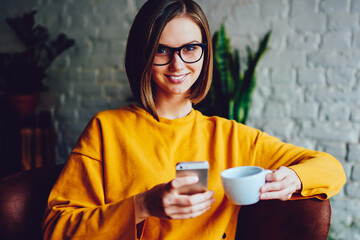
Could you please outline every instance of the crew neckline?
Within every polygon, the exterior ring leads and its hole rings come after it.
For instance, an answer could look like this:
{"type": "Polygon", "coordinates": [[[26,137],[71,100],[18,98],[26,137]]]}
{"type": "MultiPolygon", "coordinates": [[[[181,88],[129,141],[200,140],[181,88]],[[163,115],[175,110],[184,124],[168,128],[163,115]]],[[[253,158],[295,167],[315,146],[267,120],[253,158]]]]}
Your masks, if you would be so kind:
{"type": "Polygon", "coordinates": [[[149,113],[144,109],[143,108],[138,106],[135,104],[130,104],[129,107],[140,113],[153,121],[168,124],[185,124],[194,120],[196,115],[196,111],[192,108],[189,114],[183,117],[175,119],[170,119],[159,116],[159,121],[158,121],[149,113]]]}

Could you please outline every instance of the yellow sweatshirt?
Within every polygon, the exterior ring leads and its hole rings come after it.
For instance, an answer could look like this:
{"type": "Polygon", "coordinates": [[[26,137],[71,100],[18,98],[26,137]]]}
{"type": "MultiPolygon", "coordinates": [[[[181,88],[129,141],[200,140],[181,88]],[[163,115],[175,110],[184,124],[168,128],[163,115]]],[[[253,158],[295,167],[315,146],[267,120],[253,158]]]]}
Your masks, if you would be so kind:
{"type": "Polygon", "coordinates": [[[282,166],[290,166],[298,175],[302,182],[301,197],[316,197],[324,199],[334,195],[340,191],[346,180],[342,166],[337,160],[328,154],[309,150],[282,142],[260,131],[223,118],[204,116],[194,109],[187,117],[173,120],[161,118],[159,122],[144,110],[133,105],[121,108],[102,112],[96,115],[88,124],[73,150],[64,169],[50,194],[43,224],[44,239],[136,239],[134,196],[139,193],[150,189],[158,184],[168,182],[176,177],[175,164],[181,161],[208,161],[210,166],[208,188],[214,191],[215,202],[206,213],[193,219],[181,220],[167,220],[150,217],[145,221],[141,239],[196,239],[200,240],[219,239],[226,233],[228,239],[234,239],[239,207],[232,204],[226,197],[222,187],[220,173],[224,170],[235,166],[250,165],[260,166],[266,169],[276,169],[282,166]]]}

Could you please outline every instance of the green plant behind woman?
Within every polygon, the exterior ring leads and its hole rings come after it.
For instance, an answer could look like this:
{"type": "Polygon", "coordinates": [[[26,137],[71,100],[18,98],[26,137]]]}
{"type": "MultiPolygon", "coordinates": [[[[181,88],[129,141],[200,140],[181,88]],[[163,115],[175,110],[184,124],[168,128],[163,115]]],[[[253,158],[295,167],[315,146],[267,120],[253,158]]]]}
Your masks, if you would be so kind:
{"type": "Polygon", "coordinates": [[[260,41],[256,52],[252,51],[249,46],[246,47],[247,53],[247,67],[242,71],[240,56],[238,48],[232,51],[229,38],[226,32],[225,26],[221,25],[220,29],[213,36],[214,65],[213,82],[207,98],[204,103],[200,104],[196,108],[208,115],[215,115],[230,119],[236,120],[238,122],[245,124],[247,119],[249,110],[251,103],[251,96],[256,84],[256,79],[255,72],[257,64],[266,51],[271,33],[269,30],[260,41]]]}

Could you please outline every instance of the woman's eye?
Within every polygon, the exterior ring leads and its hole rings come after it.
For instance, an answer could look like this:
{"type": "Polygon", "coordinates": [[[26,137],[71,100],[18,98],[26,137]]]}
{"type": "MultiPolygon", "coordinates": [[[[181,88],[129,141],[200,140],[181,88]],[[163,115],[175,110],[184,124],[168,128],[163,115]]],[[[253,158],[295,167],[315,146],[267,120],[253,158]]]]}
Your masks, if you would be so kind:
{"type": "Polygon", "coordinates": [[[192,51],[197,50],[195,49],[199,46],[190,44],[188,45],[187,45],[183,47],[183,51],[192,51]]]}
{"type": "Polygon", "coordinates": [[[168,54],[170,52],[169,48],[163,47],[158,47],[157,52],[157,54],[168,54]]]}

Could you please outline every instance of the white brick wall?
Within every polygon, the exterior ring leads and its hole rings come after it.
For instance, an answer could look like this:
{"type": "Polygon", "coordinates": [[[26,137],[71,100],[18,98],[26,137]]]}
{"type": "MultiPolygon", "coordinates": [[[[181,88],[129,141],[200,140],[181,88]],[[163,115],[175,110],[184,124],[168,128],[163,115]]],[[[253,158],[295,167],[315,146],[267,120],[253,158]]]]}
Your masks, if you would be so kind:
{"type": "MultiPolygon", "coordinates": [[[[270,49],[260,64],[258,71],[258,83],[254,97],[249,121],[249,125],[262,129],[288,142],[314,149],[326,151],[337,157],[343,165],[348,177],[348,183],[342,192],[332,199],[333,210],[331,239],[360,239],[360,46],[360,0],[198,0],[208,16],[212,31],[217,30],[223,21],[226,25],[233,47],[240,49],[245,57],[245,45],[255,46],[268,29],[272,29],[270,49]]],[[[5,23],[5,17],[18,15],[33,8],[38,8],[37,21],[50,29],[53,37],[61,31],[76,39],[76,46],[66,52],[54,62],[48,74],[49,92],[44,94],[41,107],[53,110],[58,135],[57,162],[64,162],[73,145],[90,117],[98,111],[125,105],[130,92],[123,66],[124,50],[130,24],[138,8],[145,0],[104,0],[100,1],[86,0],[75,1],[71,0],[56,1],[52,0],[1,0],[0,7],[5,13],[0,16],[0,51],[17,50],[23,48],[5,23]]]]}

